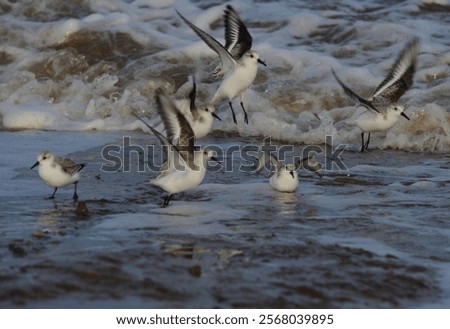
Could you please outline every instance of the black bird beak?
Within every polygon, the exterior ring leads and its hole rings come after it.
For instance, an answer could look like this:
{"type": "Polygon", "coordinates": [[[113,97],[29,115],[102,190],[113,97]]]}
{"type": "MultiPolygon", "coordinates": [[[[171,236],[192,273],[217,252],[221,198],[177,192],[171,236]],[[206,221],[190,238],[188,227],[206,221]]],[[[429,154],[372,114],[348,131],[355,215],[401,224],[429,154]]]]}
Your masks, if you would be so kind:
{"type": "Polygon", "coordinates": [[[221,162],[215,157],[214,157],[209,158],[213,161],[215,161],[215,162],[220,164],[221,162]]]}
{"type": "Polygon", "coordinates": [[[39,162],[38,160],[35,164],[30,167],[30,169],[32,169],[36,167],[38,164],[39,166],[39,162]]]}
{"type": "Polygon", "coordinates": [[[259,58],[258,58],[257,62],[265,66],[267,66],[266,63],[259,58]]]}
{"type": "Polygon", "coordinates": [[[213,117],[220,121],[222,121],[221,118],[215,113],[213,112],[211,113],[213,117]]]}
{"type": "Polygon", "coordinates": [[[294,178],[295,178],[293,171],[290,171],[290,173],[293,179],[294,178]]]}
{"type": "Polygon", "coordinates": [[[408,120],[410,120],[410,118],[403,112],[400,114],[408,120]]]}

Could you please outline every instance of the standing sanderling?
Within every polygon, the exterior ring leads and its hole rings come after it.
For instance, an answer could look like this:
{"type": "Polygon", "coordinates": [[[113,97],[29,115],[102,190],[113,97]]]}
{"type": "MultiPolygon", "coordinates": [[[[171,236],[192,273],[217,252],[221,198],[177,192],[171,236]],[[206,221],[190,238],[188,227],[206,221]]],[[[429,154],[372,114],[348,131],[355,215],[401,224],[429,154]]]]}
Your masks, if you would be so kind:
{"type": "Polygon", "coordinates": [[[66,158],[61,158],[48,151],[42,151],[37,158],[37,162],[29,169],[32,169],[39,165],[38,173],[41,178],[47,185],[55,188],[53,193],[48,199],[53,199],[58,188],[64,187],[74,183],[75,186],[73,197],[75,201],[78,199],[77,190],[77,184],[80,178],[79,172],[85,167],[85,164],[77,164],[71,160],[66,158]]]}
{"type": "Polygon", "coordinates": [[[212,152],[206,148],[194,147],[195,136],[191,126],[187,120],[172,101],[165,91],[159,88],[156,93],[157,110],[162,119],[167,133],[167,137],[164,136],[148,124],[135,114],[134,115],[145,124],[160,141],[165,153],[166,162],[158,176],[150,181],[150,183],[163,189],[168,193],[163,203],[164,207],[168,205],[174,194],[181,192],[199,185],[203,180],[209,160],[217,161],[212,152]]]}
{"type": "Polygon", "coordinates": [[[295,191],[299,184],[298,170],[302,167],[314,172],[322,177],[319,171],[321,169],[321,165],[312,157],[307,157],[297,161],[295,164],[282,164],[274,154],[270,153],[269,155],[264,152],[259,156],[257,168],[256,168],[255,172],[260,172],[264,168],[266,163],[270,162],[271,167],[269,177],[269,184],[275,189],[281,192],[287,192],[291,193],[295,191]]]}
{"type": "Polygon", "coordinates": [[[404,107],[397,103],[399,99],[409,88],[413,82],[413,76],[415,71],[420,42],[418,38],[414,38],[408,42],[391,68],[387,76],[380,84],[368,100],[361,97],[354,92],[339,79],[333,69],[332,70],[334,76],[343,89],[345,93],[357,103],[369,109],[356,118],[355,123],[362,131],[361,136],[362,141],[361,152],[367,150],[370,140],[370,136],[371,132],[385,131],[391,128],[397,122],[400,115],[410,120],[404,112],[404,107]],[[369,134],[366,142],[364,142],[364,132],[369,134]]]}
{"type": "Polygon", "coordinates": [[[191,91],[189,94],[187,99],[183,99],[176,102],[180,111],[186,118],[195,134],[195,138],[199,139],[207,135],[211,130],[213,123],[213,119],[215,118],[221,121],[221,119],[215,112],[215,108],[211,105],[206,105],[198,107],[196,105],[196,85],[195,78],[193,78],[193,86],[191,91]]]}
{"type": "Polygon", "coordinates": [[[248,125],[248,116],[243,104],[243,94],[256,77],[258,63],[266,65],[259,57],[259,54],[251,49],[252,43],[252,38],[243,22],[235,10],[229,4],[226,8],[224,16],[225,24],[225,47],[220,44],[217,40],[193,24],[177,11],[178,14],[209,47],[219,55],[221,62],[221,67],[220,72],[215,72],[216,75],[224,74],[224,78],[210,102],[212,105],[223,99],[227,99],[233,116],[233,121],[237,124],[236,118],[232,104],[232,100],[239,96],[240,100],[240,104],[244,112],[244,120],[248,125]]]}

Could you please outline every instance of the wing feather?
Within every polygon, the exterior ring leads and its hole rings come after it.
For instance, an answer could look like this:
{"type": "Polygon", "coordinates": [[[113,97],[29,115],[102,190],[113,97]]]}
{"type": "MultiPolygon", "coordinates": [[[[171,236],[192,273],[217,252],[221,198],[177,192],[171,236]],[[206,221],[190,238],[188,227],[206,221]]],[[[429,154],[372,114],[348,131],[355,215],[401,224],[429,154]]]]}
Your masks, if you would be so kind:
{"type": "Polygon", "coordinates": [[[389,104],[396,103],[401,96],[410,88],[413,82],[413,76],[415,72],[417,60],[420,45],[420,41],[417,37],[408,42],[389,71],[387,76],[380,84],[373,93],[372,97],[374,104],[389,104]]]}
{"type": "Polygon", "coordinates": [[[197,112],[197,109],[195,104],[196,98],[196,87],[195,76],[193,76],[193,86],[191,91],[188,96],[190,101],[190,110],[193,116],[195,117],[195,112],[197,112]]]}
{"type": "Polygon", "coordinates": [[[72,175],[82,170],[85,166],[85,164],[77,164],[73,161],[71,159],[65,158],[61,158],[57,157],[57,161],[60,163],[62,170],[66,173],[70,175],[72,175]]]}
{"type": "Polygon", "coordinates": [[[176,11],[183,20],[202,40],[214,51],[219,55],[221,62],[223,70],[227,71],[235,66],[236,62],[231,55],[218,41],[208,34],[193,24],[177,11],[176,11]]]}
{"type": "Polygon", "coordinates": [[[235,10],[231,5],[227,5],[224,15],[225,35],[225,48],[231,55],[235,59],[240,59],[247,51],[251,49],[252,43],[252,38],[246,27],[244,23],[238,14],[235,10]]]}
{"type": "Polygon", "coordinates": [[[379,111],[375,108],[371,102],[361,97],[354,92],[339,79],[334,70],[332,68],[332,72],[334,76],[337,81],[341,86],[345,93],[356,103],[361,105],[367,108],[375,111],[379,113],[379,111]]]}
{"type": "Polygon", "coordinates": [[[195,135],[189,123],[182,113],[178,109],[168,95],[162,88],[158,88],[156,92],[156,96],[157,110],[163,121],[167,133],[167,137],[171,142],[177,146],[179,154],[181,155],[184,160],[191,168],[194,163],[194,151],[195,135]]]}

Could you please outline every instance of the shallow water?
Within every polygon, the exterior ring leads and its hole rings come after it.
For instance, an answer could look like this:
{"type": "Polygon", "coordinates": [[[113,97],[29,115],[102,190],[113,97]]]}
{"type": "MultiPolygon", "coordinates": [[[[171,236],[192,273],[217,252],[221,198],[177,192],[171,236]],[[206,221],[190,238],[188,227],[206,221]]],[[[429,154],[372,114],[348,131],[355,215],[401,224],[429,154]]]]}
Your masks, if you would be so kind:
{"type": "Polygon", "coordinates": [[[269,66],[259,68],[257,78],[244,96],[250,122],[247,126],[238,110],[238,126],[233,123],[226,101],[215,107],[223,121],[214,123],[213,134],[197,143],[228,151],[220,154],[222,165],[212,165],[202,185],[176,196],[168,208],[160,208],[164,194],[148,183],[160,161],[156,140],[144,133],[144,126],[130,114],[134,110],[156,125],[154,91],[161,85],[177,98],[185,98],[191,87],[190,76],[196,76],[199,103],[208,101],[219,84],[210,77],[219,60],[177,16],[174,8],[222,42],[224,4],[189,0],[166,1],[78,0],[69,3],[54,0],[27,3],[7,1],[0,5],[0,145],[3,153],[0,159],[0,306],[5,307],[319,307],[450,307],[449,192],[450,106],[450,1],[444,0],[390,1],[326,1],[230,2],[241,15],[253,37],[253,46],[269,66]],[[384,76],[407,41],[417,35],[422,41],[413,87],[400,99],[411,121],[401,119],[389,132],[373,134],[369,153],[359,154],[360,131],[348,123],[363,110],[354,107],[331,75],[331,68],[360,95],[367,98],[384,76]],[[267,172],[259,175],[252,173],[252,153],[267,137],[290,161],[307,150],[318,153],[318,160],[327,165],[323,179],[302,169],[299,189],[293,194],[275,192],[268,184],[267,172]],[[58,190],[55,201],[45,199],[53,193],[30,168],[39,152],[45,149],[87,164],[79,184],[80,201],[73,203],[71,187],[58,190]],[[125,153],[105,159],[105,147],[122,147],[129,141],[125,153]],[[110,159],[120,159],[122,166],[112,171],[110,159]]]}
{"type": "MultiPolygon", "coordinates": [[[[323,171],[323,179],[302,169],[300,187],[295,193],[280,193],[269,187],[267,175],[236,170],[225,172],[225,165],[230,159],[222,158],[222,170],[208,172],[204,183],[188,192],[178,194],[167,208],[160,208],[164,193],[147,183],[156,173],[137,171],[140,162],[147,161],[141,154],[130,153],[130,171],[104,172],[100,167],[108,163],[100,154],[106,144],[120,145],[123,134],[131,137],[133,145],[156,144],[156,140],[143,133],[2,132],[2,140],[29,141],[16,147],[17,154],[30,148],[54,143],[57,135],[60,142],[78,141],[80,145],[94,144],[67,156],[88,164],[79,183],[79,202],[72,202],[72,187],[58,190],[55,200],[46,200],[53,190],[40,181],[37,172],[27,169],[36,160],[28,154],[10,170],[1,171],[7,186],[0,197],[1,266],[0,305],[4,307],[150,307],[158,308],[191,307],[353,307],[449,307],[449,237],[449,159],[447,155],[427,155],[375,149],[367,154],[345,150],[340,157],[349,170],[323,171]]],[[[212,137],[202,142],[227,147],[230,138],[212,137]]],[[[242,145],[259,145],[260,140],[235,138],[242,145]]],[[[16,160],[13,152],[8,152],[3,162],[16,160]]],[[[245,163],[245,159],[235,154],[234,162],[245,163]]],[[[299,153],[305,147],[297,144],[294,153],[299,153]]]]}

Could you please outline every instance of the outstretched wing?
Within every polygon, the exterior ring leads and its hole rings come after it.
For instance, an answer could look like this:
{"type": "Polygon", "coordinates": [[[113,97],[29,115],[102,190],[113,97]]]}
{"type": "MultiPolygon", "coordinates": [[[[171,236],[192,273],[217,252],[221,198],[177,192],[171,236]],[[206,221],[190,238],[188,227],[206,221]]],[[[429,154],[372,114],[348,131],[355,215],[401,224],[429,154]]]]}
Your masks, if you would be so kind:
{"type": "Polygon", "coordinates": [[[252,43],[252,38],[245,25],[238,14],[235,10],[231,5],[227,5],[224,15],[225,35],[225,48],[231,55],[236,60],[241,58],[245,52],[251,49],[252,43]]]}
{"type": "Polygon", "coordinates": [[[231,55],[218,41],[208,34],[193,24],[183,16],[177,11],[176,11],[183,20],[202,40],[214,51],[219,55],[221,62],[223,70],[227,71],[235,66],[235,61],[231,55]]]}
{"type": "Polygon", "coordinates": [[[420,43],[419,38],[415,37],[406,44],[396,61],[389,71],[387,76],[376,89],[371,98],[372,98],[374,104],[382,106],[388,104],[396,103],[401,96],[409,89],[413,82],[413,77],[416,66],[420,43]]]}
{"type": "Polygon", "coordinates": [[[156,90],[156,96],[157,110],[163,121],[167,133],[167,137],[173,144],[177,145],[178,150],[184,161],[190,165],[193,163],[195,135],[189,123],[182,113],[178,109],[168,95],[161,87],[156,90]]]}
{"type": "Polygon", "coordinates": [[[358,104],[359,104],[367,108],[375,111],[379,113],[379,112],[374,106],[371,102],[361,97],[354,92],[339,79],[335,72],[333,68],[332,67],[332,72],[334,76],[337,81],[341,86],[345,93],[354,101],[358,104]]]}
{"type": "Polygon", "coordinates": [[[180,153],[179,152],[178,148],[167,138],[151,126],[140,117],[134,112],[131,113],[146,126],[150,129],[153,134],[158,138],[161,144],[162,148],[164,152],[164,156],[165,160],[169,161],[168,152],[169,148],[171,148],[176,152],[180,153]]]}
{"type": "Polygon", "coordinates": [[[258,158],[258,162],[257,166],[255,170],[256,173],[258,173],[265,168],[265,164],[266,164],[268,160],[267,156],[265,152],[261,152],[258,158]]]}
{"type": "Polygon", "coordinates": [[[280,166],[280,163],[277,157],[271,153],[269,154],[266,152],[261,152],[259,157],[258,160],[258,165],[255,171],[257,173],[264,169],[267,162],[270,162],[271,166],[270,169],[270,173],[269,177],[273,175],[276,171],[277,172],[280,166]],[[274,166],[275,170],[272,170],[274,166]]]}
{"type": "Polygon", "coordinates": [[[191,91],[188,96],[190,101],[190,110],[193,116],[195,117],[195,115],[194,115],[197,110],[196,105],[195,107],[196,93],[196,87],[195,76],[193,76],[193,86],[191,91]]]}

